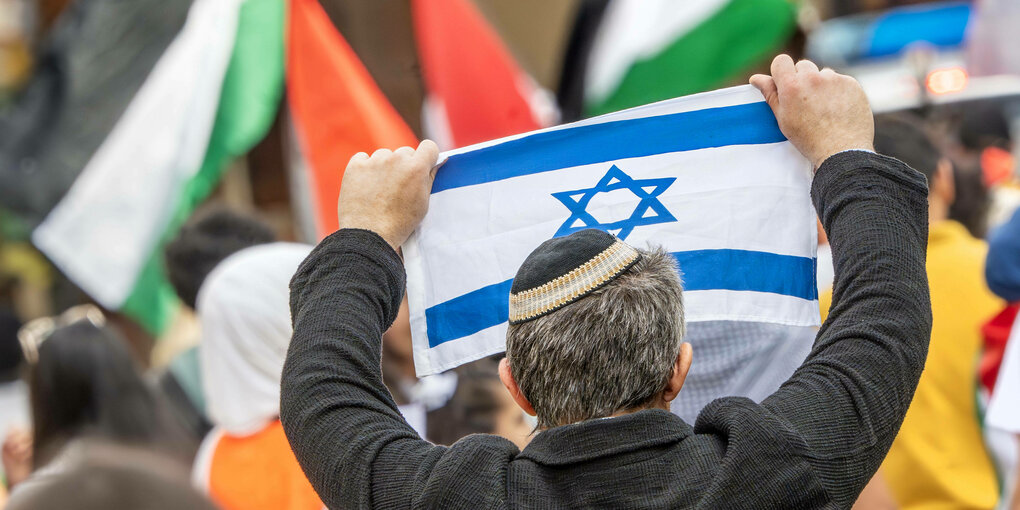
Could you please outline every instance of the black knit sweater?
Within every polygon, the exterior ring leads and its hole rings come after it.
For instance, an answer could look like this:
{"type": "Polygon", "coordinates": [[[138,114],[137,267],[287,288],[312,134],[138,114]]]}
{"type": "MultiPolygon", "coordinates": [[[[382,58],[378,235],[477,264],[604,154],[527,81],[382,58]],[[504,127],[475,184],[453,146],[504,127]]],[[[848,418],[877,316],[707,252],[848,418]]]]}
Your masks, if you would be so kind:
{"type": "Polygon", "coordinates": [[[472,435],[447,448],[424,442],[402,418],[380,377],[380,336],[396,315],[406,280],[400,258],[379,236],[369,231],[341,230],[323,241],[301,266],[290,287],[294,334],[283,373],[281,413],[285,430],[299,462],[329,508],[558,508],[562,507],[750,509],[849,508],[884,458],[903,418],[924,365],[931,322],[925,260],[927,233],[927,189],[922,175],[896,160],[860,151],[835,154],[819,168],[811,195],[833,246],[836,279],[831,311],[808,358],[785,385],[759,405],[745,398],[720,398],[703,410],[693,427],[665,411],[647,410],[616,418],[584,422],[543,431],[522,451],[498,436],[472,435]]]}

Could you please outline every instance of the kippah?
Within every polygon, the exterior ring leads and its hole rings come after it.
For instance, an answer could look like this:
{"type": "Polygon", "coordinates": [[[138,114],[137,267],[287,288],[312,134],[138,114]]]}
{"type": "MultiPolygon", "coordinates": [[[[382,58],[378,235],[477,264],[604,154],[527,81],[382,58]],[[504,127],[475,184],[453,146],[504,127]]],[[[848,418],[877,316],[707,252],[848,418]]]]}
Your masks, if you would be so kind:
{"type": "Polygon", "coordinates": [[[640,259],[641,255],[637,250],[608,233],[599,230],[589,229],[544,242],[530,254],[520,267],[512,283],[509,302],[509,324],[519,324],[548,314],[582,298],[616,278],[640,259]]]}

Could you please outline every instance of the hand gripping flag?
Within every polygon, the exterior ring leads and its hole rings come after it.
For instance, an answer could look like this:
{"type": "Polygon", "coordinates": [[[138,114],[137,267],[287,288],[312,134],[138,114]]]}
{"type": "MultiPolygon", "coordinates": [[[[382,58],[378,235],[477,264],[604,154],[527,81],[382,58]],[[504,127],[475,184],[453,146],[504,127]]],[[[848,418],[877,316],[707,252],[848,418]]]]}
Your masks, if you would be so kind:
{"type": "Polygon", "coordinates": [[[656,103],[570,124],[501,139],[445,153],[434,183],[429,210],[420,227],[404,245],[416,370],[419,376],[437,373],[504,350],[511,280],[527,255],[544,240],[588,228],[607,230],[635,247],[662,246],[676,257],[684,281],[687,321],[729,320],[817,326],[819,318],[815,277],[816,221],[809,194],[811,166],[784,137],[760,92],[747,85],[656,103]]]}

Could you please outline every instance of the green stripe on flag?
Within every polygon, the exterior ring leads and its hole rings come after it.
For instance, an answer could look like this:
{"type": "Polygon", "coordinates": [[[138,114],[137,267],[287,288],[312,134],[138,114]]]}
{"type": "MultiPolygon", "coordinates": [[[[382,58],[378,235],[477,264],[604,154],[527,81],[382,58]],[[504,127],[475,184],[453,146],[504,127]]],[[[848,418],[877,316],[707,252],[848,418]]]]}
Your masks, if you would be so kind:
{"type": "Polygon", "coordinates": [[[690,31],[686,32],[656,55],[634,62],[624,76],[619,86],[603,101],[586,105],[586,115],[594,116],[671,98],[718,88],[779,48],[794,33],[796,9],[789,0],[732,0],[720,10],[690,31]]]}
{"type": "Polygon", "coordinates": [[[209,144],[200,170],[186,183],[161,240],[152,250],[134,286],[121,311],[136,320],[152,334],[161,334],[169,325],[178,300],[166,277],[163,259],[163,247],[190,215],[198,204],[207,197],[219,180],[227,164],[232,160],[245,154],[266,135],[278,111],[283,91],[284,67],[284,30],[286,14],[284,0],[246,0],[240,10],[237,34],[224,81],[209,144]]]}

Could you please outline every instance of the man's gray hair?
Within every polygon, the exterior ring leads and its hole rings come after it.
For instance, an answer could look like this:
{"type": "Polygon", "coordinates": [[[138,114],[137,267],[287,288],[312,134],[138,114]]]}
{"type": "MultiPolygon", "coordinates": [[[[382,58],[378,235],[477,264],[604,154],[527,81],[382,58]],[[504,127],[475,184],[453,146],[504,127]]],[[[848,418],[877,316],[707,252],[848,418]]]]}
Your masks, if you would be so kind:
{"type": "Polygon", "coordinates": [[[624,273],[589,295],[550,314],[509,327],[506,339],[506,354],[512,374],[523,394],[535,409],[540,429],[608,416],[618,412],[646,407],[664,390],[680,351],[685,328],[681,281],[674,257],[659,247],[651,251],[641,250],[642,258],[624,273]]]}

